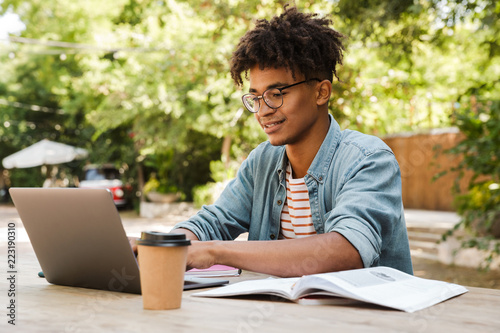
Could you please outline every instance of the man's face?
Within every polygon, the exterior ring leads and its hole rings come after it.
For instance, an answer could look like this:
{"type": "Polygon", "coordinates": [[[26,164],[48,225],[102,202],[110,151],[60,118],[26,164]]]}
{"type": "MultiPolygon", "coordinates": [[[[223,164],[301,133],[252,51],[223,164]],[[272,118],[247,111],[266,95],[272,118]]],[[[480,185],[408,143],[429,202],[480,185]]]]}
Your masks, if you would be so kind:
{"type": "MultiPolygon", "coordinates": [[[[276,146],[281,145],[299,145],[307,142],[315,137],[315,130],[319,128],[320,122],[324,122],[324,118],[321,118],[316,101],[317,94],[316,89],[317,85],[315,81],[311,81],[283,90],[283,105],[277,109],[272,109],[260,99],[260,108],[255,117],[267,135],[271,144],[276,146]]],[[[249,70],[250,84],[249,92],[257,96],[261,96],[268,88],[279,88],[293,84],[305,80],[304,76],[296,74],[296,79],[293,79],[291,72],[283,68],[266,68],[262,70],[257,65],[249,70]]]]}

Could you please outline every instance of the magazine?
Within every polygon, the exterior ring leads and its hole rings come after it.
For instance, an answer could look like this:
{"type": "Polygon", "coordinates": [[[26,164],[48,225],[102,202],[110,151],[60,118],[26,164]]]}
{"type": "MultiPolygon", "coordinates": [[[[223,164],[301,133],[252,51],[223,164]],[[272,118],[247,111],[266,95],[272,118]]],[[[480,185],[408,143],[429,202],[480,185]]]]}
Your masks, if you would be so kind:
{"type": "Polygon", "coordinates": [[[441,281],[419,278],[389,267],[373,267],[368,268],[303,276],[299,278],[271,278],[256,280],[250,280],[236,283],[223,287],[193,294],[193,296],[204,297],[216,297],[263,294],[276,296],[304,304],[340,304],[345,303],[340,298],[370,303],[408,312],[413,312],[423,309],[467,292],[468,290],[462,286],[441,281]],[[324,297],[329,296],[330,300],[324,297]]]}

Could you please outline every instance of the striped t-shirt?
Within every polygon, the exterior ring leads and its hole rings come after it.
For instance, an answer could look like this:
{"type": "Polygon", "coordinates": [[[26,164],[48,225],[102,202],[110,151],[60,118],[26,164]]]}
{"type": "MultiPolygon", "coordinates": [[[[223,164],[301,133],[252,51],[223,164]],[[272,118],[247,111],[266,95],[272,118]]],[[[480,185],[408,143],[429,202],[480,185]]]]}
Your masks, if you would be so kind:
{"type": "Polygon", "coordinates": [[[292,239],[305,237],[316,234],[312,219],[309,200],[308,191],[304,179],[305,178],[293,179],[291,165],[288,164],[286,172],[286,177],[287,197],[281,215],[281,224],[280,239],[292,239]]]}

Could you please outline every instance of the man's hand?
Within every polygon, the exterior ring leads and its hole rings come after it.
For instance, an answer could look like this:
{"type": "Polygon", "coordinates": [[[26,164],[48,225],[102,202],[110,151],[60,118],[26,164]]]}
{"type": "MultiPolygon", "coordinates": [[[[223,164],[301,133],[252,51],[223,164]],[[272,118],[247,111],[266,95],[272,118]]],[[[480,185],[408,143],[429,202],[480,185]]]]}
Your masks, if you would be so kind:
{"type": "Polygon", "coordinates": [[[217,241],[191,241],[191,246],[188,247],[187,269],[195,268],[200,269],[205,269],[217,264],[216,259],[214,254],[214,250],[217,245],[217,241]]]}
{"type": "Polygon", "coordinates": [[[132,249],[135,255],[137,256],[137,247],[136,240],[140,238],[134,237],[128,237],[129,242],[132,249]]]}

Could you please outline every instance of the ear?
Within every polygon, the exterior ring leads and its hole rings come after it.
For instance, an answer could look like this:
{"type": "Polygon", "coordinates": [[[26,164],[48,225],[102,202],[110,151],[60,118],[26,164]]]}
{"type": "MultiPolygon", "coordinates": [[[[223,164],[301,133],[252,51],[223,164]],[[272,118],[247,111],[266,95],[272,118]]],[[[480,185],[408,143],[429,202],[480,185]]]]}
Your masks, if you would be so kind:
{"type": "Polygon", "coordinates": [[[332,83],[328,80],[324,80],[320,82],[319,81],[317,88],[316,102],[318,106],[326,104],[329,100],[332,92],[332,83]]]}

